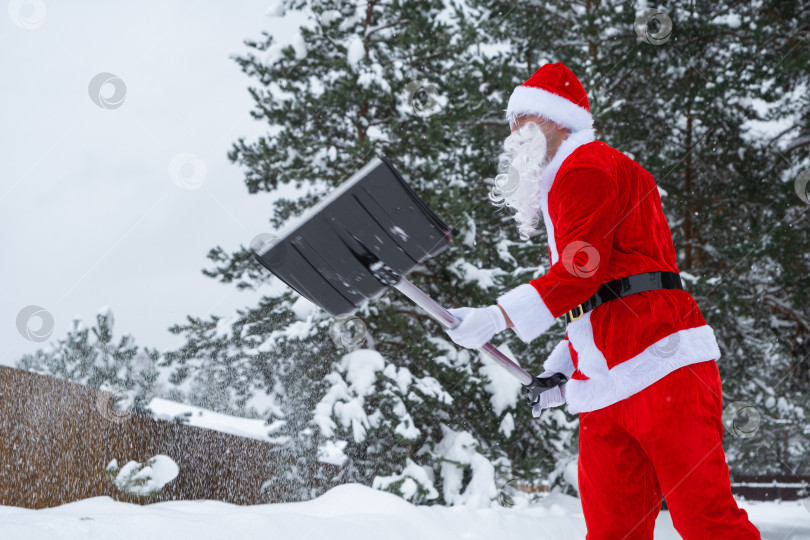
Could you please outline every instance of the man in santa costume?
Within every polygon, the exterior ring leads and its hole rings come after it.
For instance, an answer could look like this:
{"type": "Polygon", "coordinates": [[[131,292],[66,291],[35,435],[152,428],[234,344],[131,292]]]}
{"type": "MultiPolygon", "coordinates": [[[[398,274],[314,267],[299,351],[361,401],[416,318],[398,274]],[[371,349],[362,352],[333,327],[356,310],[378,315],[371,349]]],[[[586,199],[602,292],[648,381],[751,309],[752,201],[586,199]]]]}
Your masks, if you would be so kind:
{"type": "Polygon", "coordinates": [[[491,194],[492,200],[513,210],[521,236],[527,240],[542,220],[547,232],[551,265],[547,273],[500,296],[495,306],[451,310],[462,322],[447,333],[459,346],[477,348],[508,327],[525,343],[537,338],[561,316],[567,321],[566,336],[544,363],[545,376],[561,371],[569,380],[565,386],[543,393],[532,408],[536,417],[543,408],[566,403],[570,413],[579,413],[578,483],[589,540],[651,539],[663,494],[676,529],[685,540],[758,539],[761,535],[733,499],[722,444],[722,388],[716,361],[721,355],[712,329],[707,325],[692,296],[681,288],[674,247],[655,181],[641,165],[601,141],[594,140],[593,121],[584,87],[566,65],[546,64],[511,94],[506,112],[513,132],[506,140],[491,194]]]}

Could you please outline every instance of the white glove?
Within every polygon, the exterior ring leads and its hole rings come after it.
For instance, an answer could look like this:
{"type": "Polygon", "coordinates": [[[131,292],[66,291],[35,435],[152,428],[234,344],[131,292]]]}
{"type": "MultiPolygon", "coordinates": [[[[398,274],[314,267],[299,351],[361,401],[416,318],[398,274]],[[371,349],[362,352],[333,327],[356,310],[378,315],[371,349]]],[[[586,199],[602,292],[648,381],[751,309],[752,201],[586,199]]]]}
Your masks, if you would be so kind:
{"type": "MultiPolygon", "coordinates": [[[[538,403],[533,406],[532,411],[533,418],[539,417],[543,409],[559,406],[565,404],[565,385],[557,386],[540,394],[538,403]]],[[[541,378],[550,376],[557,372],[553,371],[547,371],[539,376],[541,378]]]]}
{"type": "Polygon", "coordinates": [[[468,349],[477,349],[489,341],[496,333],[504,331],[507,327],[505,318],[497,304],[483,308],[473,308],[465,307],[452,309],[448,311],[461,321],[456,328],[446,330],[447,334],[457,344],[468,349]]]}

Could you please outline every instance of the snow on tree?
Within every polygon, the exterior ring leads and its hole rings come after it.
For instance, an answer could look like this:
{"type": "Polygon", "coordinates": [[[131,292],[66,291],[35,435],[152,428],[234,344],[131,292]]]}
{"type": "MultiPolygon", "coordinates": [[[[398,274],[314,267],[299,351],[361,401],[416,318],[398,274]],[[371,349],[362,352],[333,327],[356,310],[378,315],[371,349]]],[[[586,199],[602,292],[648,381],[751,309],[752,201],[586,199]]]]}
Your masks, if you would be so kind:
{"type": "Polygon", "coordinates": [[[114,400],[123,401],[126,409],[139,414],[150,414],[148,403],[154,397],[159,373],[157,367],[160,355],[157,351],[146,348],[140,349],[128,333],[115,342],[113,333],[114,317],[110,308],[103,307],[96,317],[96,324],[89,328],[78,318],[74,319],[72,327],[65,337],[50,343],[47,349],[39,349],[34,353],[25,355],[15,364],[18,368],[91,386],[113,392],[114,400]]]}
{"type": "Polygon", "coordinates": [[[105,478],[110,482],[120,491],[129,495],[151,497],[157,495],[163,488],[167,484],[176,478],[180,471],[178,464],[168,456],[160,454],[152,457],[143,464],[135,461],[129,461],[124,466],[119,468],[117,460],[113,459],[107,466],[104,471],[105,478]]]}

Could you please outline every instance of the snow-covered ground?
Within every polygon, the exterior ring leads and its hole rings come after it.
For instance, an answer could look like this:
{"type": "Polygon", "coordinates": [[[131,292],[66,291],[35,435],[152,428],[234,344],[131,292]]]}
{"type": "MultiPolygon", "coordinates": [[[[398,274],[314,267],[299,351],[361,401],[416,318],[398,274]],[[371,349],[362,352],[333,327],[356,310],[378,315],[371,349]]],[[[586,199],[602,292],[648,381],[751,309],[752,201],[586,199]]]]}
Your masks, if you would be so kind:
{"type": "MultiPolygon", "coordinates": [[[[212,501],[180,501],[141,506],[113,501],[105,496],[38,511],[0,506],[0,535],[4,540],[99,539],[186,539],[193,540],[258,538],[269,539],[389,540],[454,540],[530,538],[534,540],[564,540],[585,538],[585,529],[578,498],[554,494],[535,504],[518,503],[514,508],[491,508],[474,510],[463,506],[447,507],[416,507],[393,495],[357,485],[344,485],[333,489],[318,499],[303,503],[245,506],[238,506],[212,501]]],[[[766,503],[744,502],[743,506],[767,540],[810,540],[810,510],[801,502],[766,503]]],[[[661,513],[656,526],[656,540],[679,539],[667,512],[661,513]]]]}

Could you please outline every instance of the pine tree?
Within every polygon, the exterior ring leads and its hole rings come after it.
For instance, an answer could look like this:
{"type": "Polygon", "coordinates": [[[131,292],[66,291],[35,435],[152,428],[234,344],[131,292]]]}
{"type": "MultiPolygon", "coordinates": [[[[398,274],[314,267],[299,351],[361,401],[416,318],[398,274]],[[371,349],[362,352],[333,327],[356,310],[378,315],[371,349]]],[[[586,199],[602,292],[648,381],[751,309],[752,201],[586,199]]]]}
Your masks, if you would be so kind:
{"type": "MultiPolygon", "coordinates": [[[[519,243],[510,217],[490,204],[487,197],[499,145],[509,131],[501,112],[515,80],[506,81],[489,71],[489,51],[478,46],[480,13],[464,5],[437,1],[407,1],[390,4],[376,2],[316,3],[311,6],[312,26],[302,29],[302,45],[279,50],[270,35],[248,43],[254,52],[236,60],[260,85],[249,90],[256,102],[254,117],[268,123],[269,134],[254,142],[238,140],[229,157],[244,168],[249,193],[289,193],[286,186],[296,186],[299,195],[276,199],[270,222],[276,228],[305,209],[379,153],[389,156],[427,203],[455,229],[455,242],[445,253],[411,273],[408,278],[447,307],[493,303],[498,293],[543,272],[536,265],[546,245],[519,243]]],[[[428,316],[392,291],[357,313],[365,326],[363,349],[346,353],[329,336],[330,326],[346,324],[309,307],[286,288],[269,290],[267,275],[253,262],[246,246],[231,254],[219,246],[208,254],[216,266],[205,273],[223,282],[264,292],[259,306],[241,311],[223,340],[210,335],[219,322],[195,319],[171,329],[186,336],[186,346],[166,356],[178,384],[206,369],[233,374],[227,385],[269,405],[267,415],[274,423],[279,455],[290,464],[287,474],[270,478],[266,488],[288,499],[311,497],[337,482],[354,481],[384,486],[418,502],[481,502],[494,496],[493,474],[516,467],[550,474],[563,444],[553,433],[561,424],[570,435],[570,422],[555,413],[539,424],[530,422],[530,411],[518,398],[519,385],[474,353],[456,348],[428,316]]],[[[508,333],[498,338],[523,357],[542,360],[561,336],[561,327],[555,337],[525,346],[508,333]]],[[[288,9],[307,9],[303,2],[286,2],[288,9]]]]}
{"type": "Polygon", "coordinates": [[[40,349],[32,354],[26,354],[17,363],[15,367],[114,392],[115,400],[126,399],[127,403],[121,405],[138,414],[151,414],[148,405],[157,390],[159,352],[147,348],[139,349],[131,335],[124,335],[115,343],[113,331],[114,319],[112,312],[105,308],[96,316],[96,324],[88,329],[80,319],[74,319],[72,328],[65,338],[59,339],[46,350],[40,349]]]}

